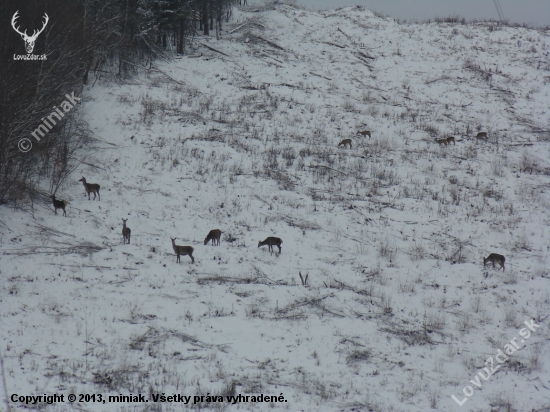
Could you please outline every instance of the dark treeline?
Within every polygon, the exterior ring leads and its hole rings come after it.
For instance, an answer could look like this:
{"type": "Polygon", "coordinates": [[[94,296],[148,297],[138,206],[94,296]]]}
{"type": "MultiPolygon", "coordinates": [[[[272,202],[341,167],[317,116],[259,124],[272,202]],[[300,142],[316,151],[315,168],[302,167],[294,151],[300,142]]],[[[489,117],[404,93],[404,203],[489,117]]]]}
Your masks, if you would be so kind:
{"type": "Polygon", "coordinates": [[[100,76],[112,76],[115,81],[134,74],[154,59],[167,57],[172,53],[184,54],[190,37],[198,35],[221,36],[222,23],[229,19],[232,4],[246,4],[245,0],[1,0],[0,5],[0,141],[0,204],[7,203],[30,210],[37,199],[46,200],[46,194],[38,189],[40,182],[48,181],[50,193],[55,193],[65,178],[77,167],[82,149],[92,141],[84,121],[79,120],[76,106],[63,116],[54,115],[55,107],[60,114],[67,94],[81,97],[84,85],[91,84],[100,76]],[[23,40],[22,33],[29,37],[43,28],[37,37],[31,55],[46,56],[46,60],[21,60],[19,56],[28,57],[29,42],[23,40]]]}

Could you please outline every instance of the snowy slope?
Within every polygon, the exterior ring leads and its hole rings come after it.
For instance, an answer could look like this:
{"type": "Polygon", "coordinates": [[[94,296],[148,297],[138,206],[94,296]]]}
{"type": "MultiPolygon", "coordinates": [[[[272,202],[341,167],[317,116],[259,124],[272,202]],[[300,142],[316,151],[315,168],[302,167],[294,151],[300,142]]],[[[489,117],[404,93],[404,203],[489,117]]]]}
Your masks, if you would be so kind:
{"type": "MultiPolygon", "coordinates": [[[[145,394],[148,404],[82,403],[78,406],[88,411],[176,411],[188,408],[239,410],[337,411],[528,410],[550,407],[550,291],[549,272],[550,232],[550,38],[548,32],[480,24],[400,24],[357,7],[314,13],[281,4],[272,9],[238,9],[222,40],[195,38],[188,56],[157,65],[126,84],[99,80],[84,95],[81,109],[98,142],[56,197],[70,201],[65,218],[49,205],[41,205],[33,215],[1,208],[1,349],[9,394],[145,394]],[[284,395],[285,403],[155,403],[152,394],[187,395],[284,395]],[[529,319],[540,325],[493,375],[476,385],[469,381],[515,336],[529,319]],[[177,244],[194,246],[195,264],[185,255],[177,265],[169,237],[178,237],[177,244]],[[89,201],[78,178],[101,184],[101,201],[89,201]],[[283,238],[281,255],[256,246],[269,235],[283,238]],[[482,264],[490,252],[506,256],[505,272],[482,264]],[[202,244],[207,232],[218,227],[223,233],[220,247],[202,244]],[[132,230],[131,245],[122,245],[122,217],[132,230]],[[434,139],[455,135],[456,145],[438,147],[434,139]],[[461,408],[450,396],[463,399],[467,384],[474,392],[461,408]],[[352,149],[336,146],[344,138],[352,138],[352,149]],[[479,131],[488,131],[488,141],[475,141],[479,131]],[[357,130],[371,130],[372,138],[359,136],[357,130]]],[[[73,410],[69,403],[42,406],[51,411],[73,410]]]]}

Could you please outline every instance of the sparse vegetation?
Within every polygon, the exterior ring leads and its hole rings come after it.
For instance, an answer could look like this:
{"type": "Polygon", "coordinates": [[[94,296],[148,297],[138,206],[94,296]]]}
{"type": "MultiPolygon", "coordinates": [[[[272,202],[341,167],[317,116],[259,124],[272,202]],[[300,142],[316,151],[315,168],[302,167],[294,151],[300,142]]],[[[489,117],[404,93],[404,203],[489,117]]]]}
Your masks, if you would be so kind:
{"type": "MultiPolygon", "coordinates": [[[[527,350],[511,355],[497,379],[487,380],[469,400],[472,410],[544,408],[535,381],[545,373],[550,332],[542,319],[550,306],[548,260],[550,208],[548,150],[548,82],[543,82],[549,45],[542,32],[468,22],[454,15],[431,24],[399,24],[356,6],[318,13],[274,2],[265,5],[241,5],[220,39],[194,35],[184,39],[186,54],[175,59],[135,67],[135,77],[100,78],[85,94],[86,119],[99,141],[57,193],[68,201],[66,217],[51,213],[53,187],[35,188],[42,203],[33,205],[34,219],[18,210],[3,209],[0,225],[3,325],[1,334],[9,389],[63,387],[78,392],[221,394],[283,394],[288,402],[265,406],[274,410],[446,410],[462,384],[531,317],[542,325],[524,344],[527,350]],[[101,184],[101,201],[88,201],[78,180],[82,174],[101,184]],[[131,242],[120,242],[120,220],[131,216],[131,242]],[[497,393],[518,384],[525,396],[521,401],[497,393]]],[[[224,409],[201,402],[189,409],[224,409]]],[[[164,404],[168,412],[182,407],[164,404]]]]}

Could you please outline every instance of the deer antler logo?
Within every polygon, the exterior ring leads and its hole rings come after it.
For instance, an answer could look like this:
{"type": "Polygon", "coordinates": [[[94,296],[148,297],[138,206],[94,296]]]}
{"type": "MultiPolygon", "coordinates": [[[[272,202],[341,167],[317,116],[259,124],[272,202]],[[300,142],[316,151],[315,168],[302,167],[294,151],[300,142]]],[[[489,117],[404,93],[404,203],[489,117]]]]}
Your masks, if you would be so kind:
{"type": "Polygon", "coordinates": [[[45,20],[42,27],[39,31],[34,30],[32,36],[28,36],[26,32],[21,32],[17,26],[16,28],[16,21],[18,17],[18,11],[16,11],[13,16],[11,22],[13,29],[19,34],[20,34],[25,43],[25,47],[28,54],[32,53],[34,48],[35,42],[40,33],[44,30],[49,20],[48,16],[45,12],[44,16],[45,20]]]}

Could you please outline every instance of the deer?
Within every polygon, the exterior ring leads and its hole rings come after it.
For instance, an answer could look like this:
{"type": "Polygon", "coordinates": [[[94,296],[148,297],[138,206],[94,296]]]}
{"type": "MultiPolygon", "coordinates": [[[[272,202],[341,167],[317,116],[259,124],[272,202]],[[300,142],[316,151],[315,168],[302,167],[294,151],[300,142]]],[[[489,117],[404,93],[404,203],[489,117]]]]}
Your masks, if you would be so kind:
{"type": "Polygon", "coordinates": [[[21,36],[25,43],[25,48],[28,54],[32,54],[35,44],[36,40],[45,28],[49,20],[48,14],[44,13],[44,18],[45,20],[41,29],[39,30],[34,30],[32,36],[27,36],[26,29],[24,32],[20,32],[19,27],[16,27],[16,21],[18,18],[18,11],[16,11],[13,16],[11,22],[13,29],[21,36]]]}
{"type": "Polygon", "coordinates": [[[193,265],[194,263],[194,259],[192,255],[194,250],[194,248],[190,246],[186,246],[176,245],[174,241],[178,238],[171,238],[172,242],[173,249],[175,253],[177,256],[177,263],[180,263],[180,256],[183,255],[183,256],[187,255],[191,258],[192,262],[193,265]]]}
{"type": "Polygon", "coordinates": [[[99,184],[87,183],[85,178],[83,176],[79,181],[79,182],[83,182],[84,187],[90,201],[90,193],[94,193],[94,201],[96,197],[96,192],[99,200],[100,200],[100,195],[99,190],[100,192],[100,186],[99,184]]]}
{"type": "Polygon", "coordinates": [[[50,197],[52,200],[56,216],[57,214],[57,209],[62,209],[63,211],[63,215],[66,216],[66,213],[65,206],[69,203],[65,200],[60,200],[56,199],[55,195],[51,195],[50,197]]]}
{"type": "Polygon", "coordinates": [[[495,263],[498,263],[503,270],[504,272],[505,266],[504,267],[505,261],[505,257],[502,255],[494,253],[492,253],[486,258],[484,258],[484,267],[489,261],[489,263],[493,262],[493,266],[495,269],[495,263]]]}
{"type": "Polygon", "coordinates": [[[218,246],[220,245],[220,239],[221,235],[223,232],[218,229],[215,229],[210,231],[204,241],[204,245],[208,245],[207,244],[211,239],[212,241],[212,246],[216,246],[216,241],[218,246]]]}
{"type": "Polygon", "coordinates": [[[281,252],[281,244],[283,243],[282,239],[281,239],[277,237],[268,237],[263,241],[259,241],[258,244],[258,248],[265,245],[268,245],[268,249],[271,253],[272,255],[273,251],[273,246],[277,246],[279,250],[279,255],[281,252]]]}
{"type": "Polygon", "coordinates": [[[339,147],[343,145],[345,149],[346,145],[349,145],[350,150],[352,147],[352,143],[351,139],[344,139],[338,144],[338,148],[339,147]]]}
{"type": "Polygon", "coordinates": [[[447,139],[436,139],[436,143],[440,144],[439,145],[439,146],[446,145],[444,146],[448,145],[448,143],[447,139]]]}
{"type": "Polygon", "coordinates": [[[487,139],[488,137],[487,132],[480,132],[476,135],[476,139],[487,139]]]}
{"type": "Polygon", "coordinates": [[[456,145],[455,141],[455,137],[454,136],[450,136],[446,138],[447,144],[448,146],[452,141],[453,145],[456,145]]]}
{"type": "Polygon", "coordinates": [[[357,133],[362,135],[363,137],[368,136],[370,139],[371,137],[371,131],[366,130],[364,131],[358,131],[357,133]]]}
{"type": "Polygon", "coordinates": [[[126,223],[128,219],[122,219],[123,223],[122,233],[123,237],[123,241],[125,245],[126,244],[126,240],[129,245],[130,243],[131,229],[126,226],[126,223]]]}

